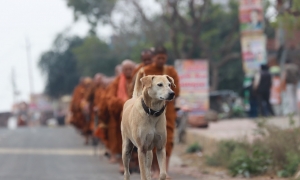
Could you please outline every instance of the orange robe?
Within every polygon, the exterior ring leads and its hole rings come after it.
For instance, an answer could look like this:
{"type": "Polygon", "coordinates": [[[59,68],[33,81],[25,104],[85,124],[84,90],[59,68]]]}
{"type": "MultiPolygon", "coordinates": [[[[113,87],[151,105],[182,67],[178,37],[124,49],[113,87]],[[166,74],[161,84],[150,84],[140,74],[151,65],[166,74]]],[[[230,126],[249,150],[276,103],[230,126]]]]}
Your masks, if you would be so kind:
{"type": "Polygon", "coordinates": [[[100,139],[102,143],[106,146],[108,145],[107,127],[107,123],[109,118],[109,114],[107,106],[107,103],[108,99],[106,95],[107,91],[104,87],[98,87],[95,93],[94,104],[94,108],[95,106],[98,110],[96,114],[95,115],[97,116],[98,120],[98,125],[96,129],[94,131],[94,135],[100,139]]]}
{"type": "Polygon", "coordinates": [[[70,104],[70,110],[72,114],[71,124],[73,124],[76,128],[81,130],[84,126],[85,118],[81,108],[81,102],[84,97],[84,95],[85,89],[83,85],[80,84],[76,86],[73,92],[72,100],[70,104]]]}
{"type": "Polygon", "coordinates": [[[88,105],[89,115],[88,120],[90,121],[85,121],[84,133],[87,134],[91,134],[93,132],[95,124],[94,123],[95,114],[94,110],[95,104],[96,92],[98,88],[102,88],[98,85],[94,84],[93,83],[90,87],[89,86],[85,92],[85,93],[83,101],[88,105]]]}
{"type": "MultiPolygon", "coordinates": [[[[173,148],[174,134],[175,124],[176,116],[175,105],[175,101],[170,101],[172,102],[167,102],[166,112],[167,130],[167,134],[166,153],[167,157],[170,157],[173,148]]],[[[160,69],[155,66],[155,64],[152,64],[144,68],[144,71],[145,75],[168,75],[174,79],[174,82],[176,86],[176,88],[172,88],[175,93],[175,96],[178,97],[180,92],[179,82],[179,78],[177,73],[175,69],[171,66],[164,66],[164,68],[160,69]]]]}
{"type": "MultiPolygon", "coordinates": [[[[122,99],[118,96],[119,84],[121,80],[121,76],[118,76],[107,89],[107,96],[108,102],[107,106],[109,114],[109,120],[107,126],[109,127],[107,128],[108,134],[108,143],[109,141],[108,147],[110,150],[112,154],[121,154],[122,152],[122,146],[121,125],[121,115],[123,108],[123,106],[126,100],[122,99]]],[[[129,95],[129,91],[130,85],[131,80],[126,82],[126,88],[125,86],[127,96],[129,95]]]]}

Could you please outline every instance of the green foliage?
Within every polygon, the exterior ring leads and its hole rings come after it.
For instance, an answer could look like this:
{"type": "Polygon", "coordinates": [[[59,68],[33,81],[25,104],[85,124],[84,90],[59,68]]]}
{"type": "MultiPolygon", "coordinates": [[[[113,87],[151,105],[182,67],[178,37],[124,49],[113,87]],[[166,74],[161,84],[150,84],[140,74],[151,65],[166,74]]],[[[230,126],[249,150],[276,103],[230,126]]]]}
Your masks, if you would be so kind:
{"type": "Polygon", "coordinates": [[[39,61],[39,66],[44,74],[46,75],[46,81],[47,79],[45,90],[46,94],[53,98],[58,98],[64,95],[71,93],[78,82],[79,78],[79,74],[77,71],[77,60],[75,56],[72,51],[72,49],[77,47],[82,44],[82,39],[76,37],[72,37],[68,38],[61,34],[55,39],[53,44],[53,48],[47,52],[43,53],[39,61]]]}
{"type": "Polygon", "coordinates": [[[119,62],[115,56],[113,55],[109,45],[99,39],[98,37],[94,36],[90,36],[86,37],[82,45],[77,47],[73,49],[74,54],[75,54],[78,60],[78,68],[81,75],[88,76],[93,76],[97,73],[101,72],[107,75],[113,75],[114,71],[114,68],[118,63],[119,62]]]}
{"type": "Polygon", "coordinates": [[[227,168],[233,176],[240,175],[247,177],[263,174],[269,172],[277,173],[278,176],[283,177],[292,177],[297,171],[300,165],[300,151],[299,147],[300,141],[300,128],[291,127],[291,129],[286,130],[273,126],[267,125],[265,121],[263,121],[258,123],[259,129],[255,132],[261,137],[254,140],[254,142],[250,143],[246,141],[236,141],[230,140],[222,141],[218,144],[217,151],[210,156],[206,157],[206,163],[211,166],[222,166],[227,168]]]}
{"type": "Polygon", "coordinates": [[[300,7],[300,1],[296,0],[294,0],[292,4],[292,8],[278,15],[277,20],[277,26],[281,25],[286,31],[287,29],[288,34],[295,31],[300,30],[300,21],[299,17],[300,7]],[[294,14],[295,13],[297,14],[294,14]]]}
{"type": "Polygon", "coordinates": [[[287,162],[283,168],[283,169],[277,172],[277,175],[280,177],[292,177],[297,171],[300,166],[300,155],[296,153],[287,153],[286,156],[287,162]]]}
{"type": "Polygon", "coordinates": [[[94,28],[96,28],[96,27],[99,22],[108,23],[110,18],[110,16],[114,8],[117,1],[118,0],[70,0],[66,0],[67,2],[68,7],[72,8],[74,13],[74,16],[75,20],[80,19],[78,18],[82,16],[86,17],[87,21],[91,26],[91,30],[94,34],[95,33],[94,28]]]}
{"type": "Polygon", "coordinates": [[[248,178],[253,175],[259,175],[265,173],[268,169],[269,166],[271,162],[268,152],[265,152],[260,149],[256,148],[252,153],[248,153],[243,149],[238,149],[232,153],[229,167],[228,167],[233,176],[240,175],[241,175],[248,178]]]}
{"type": "Polygon", "coordinates": [[[194,153],[199,152],[203,150],[202,146],[198,143],[193,143],[195,144],[191,144],[187,149],[186,152],[189,153],[194,153]]]}

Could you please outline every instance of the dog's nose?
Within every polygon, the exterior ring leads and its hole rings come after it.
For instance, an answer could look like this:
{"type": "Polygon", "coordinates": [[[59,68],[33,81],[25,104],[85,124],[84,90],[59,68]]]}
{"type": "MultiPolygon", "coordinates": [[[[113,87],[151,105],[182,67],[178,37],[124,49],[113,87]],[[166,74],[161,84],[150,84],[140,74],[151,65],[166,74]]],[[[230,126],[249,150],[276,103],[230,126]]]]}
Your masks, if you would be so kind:
{"type": "Polygon", "coordinates": [[[175,95],[175,93],[174,92],[170,92],[169,95],[169,99],[173,99],[175,95]]]}

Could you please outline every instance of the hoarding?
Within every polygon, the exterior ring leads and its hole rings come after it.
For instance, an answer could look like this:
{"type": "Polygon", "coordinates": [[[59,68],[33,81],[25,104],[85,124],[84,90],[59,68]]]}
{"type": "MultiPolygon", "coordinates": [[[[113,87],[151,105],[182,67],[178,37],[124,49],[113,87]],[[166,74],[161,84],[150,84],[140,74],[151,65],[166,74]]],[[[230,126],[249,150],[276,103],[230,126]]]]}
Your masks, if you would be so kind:
{"type": "Polygon", "coordinates": [[[239,12],[240,28],[241,32],[244,33],[263,32],[263,28],[264,16],[263,11],[262,0],[240,0],[239,12]]]}
{"type": "Polygon", "coordinates": [[[260,35],[256,34],[258,35],[252,35],[242,36],[241,40],[242,48],[243,65],[244,71],[247,76],[253,76],[259,69],[261,64],[266,64],[267,62],[266,42],[266,36],[262,34],[260,35]]]}
{"type": "Polygon", "coordinates": [[[175,67],[178,73],[180,82],[180,92],[179,105],[182,107],[187,107],[190,111],[189,115],[202,115],[209,110],[209,83],[208,81],[209,77],[209,73],[208,62],[205,60],[177,60],[175,63],[175,67]]]}

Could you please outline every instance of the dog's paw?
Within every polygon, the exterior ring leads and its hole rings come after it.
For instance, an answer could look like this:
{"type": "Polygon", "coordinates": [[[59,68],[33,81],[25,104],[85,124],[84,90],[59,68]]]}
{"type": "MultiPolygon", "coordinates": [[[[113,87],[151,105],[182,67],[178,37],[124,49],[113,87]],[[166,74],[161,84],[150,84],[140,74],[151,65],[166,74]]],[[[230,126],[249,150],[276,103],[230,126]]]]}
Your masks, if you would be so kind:
{"type": "Polygon", "coordinates": [[[167,176],[166,174],[160,174],[160,179],[158,180],[166,180],[167,176]]]}

